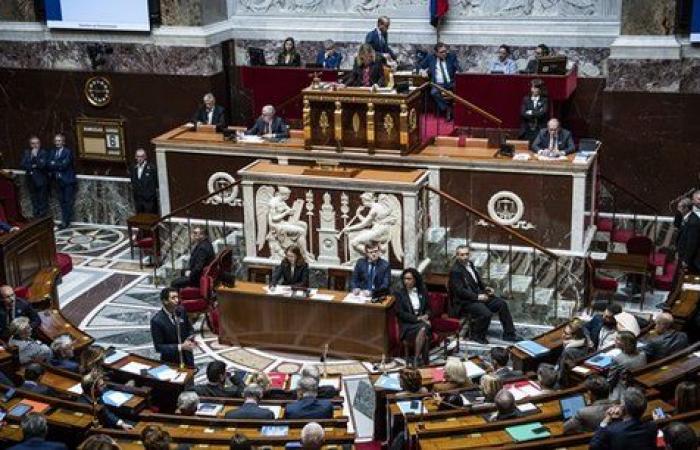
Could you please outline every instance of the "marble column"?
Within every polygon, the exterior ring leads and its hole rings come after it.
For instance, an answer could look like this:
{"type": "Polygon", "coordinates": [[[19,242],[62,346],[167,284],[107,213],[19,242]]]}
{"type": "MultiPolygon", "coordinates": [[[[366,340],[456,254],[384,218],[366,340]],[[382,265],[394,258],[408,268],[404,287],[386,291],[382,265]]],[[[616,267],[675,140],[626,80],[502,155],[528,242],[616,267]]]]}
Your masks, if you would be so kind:
{"type": "Polygon", "coordinates": [[[5,1],[0,1],[0,21],[29,22],[36,21],[35,9],[33,0],[7,0],[5,1]]]}

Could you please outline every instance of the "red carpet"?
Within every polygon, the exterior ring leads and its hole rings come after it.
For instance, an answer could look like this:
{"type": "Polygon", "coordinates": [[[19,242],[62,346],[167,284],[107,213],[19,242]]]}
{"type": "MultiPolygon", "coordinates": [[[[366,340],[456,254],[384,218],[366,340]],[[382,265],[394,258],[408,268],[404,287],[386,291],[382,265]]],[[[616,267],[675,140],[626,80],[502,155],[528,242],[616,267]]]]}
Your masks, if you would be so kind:
{"type": "Polygon", "coordinates": [[[362,443],[356,443],[355,446],[356,450],[379,450],[381,449],[381,445],[379,441],[370,441],[372,442],[362,443]]]}

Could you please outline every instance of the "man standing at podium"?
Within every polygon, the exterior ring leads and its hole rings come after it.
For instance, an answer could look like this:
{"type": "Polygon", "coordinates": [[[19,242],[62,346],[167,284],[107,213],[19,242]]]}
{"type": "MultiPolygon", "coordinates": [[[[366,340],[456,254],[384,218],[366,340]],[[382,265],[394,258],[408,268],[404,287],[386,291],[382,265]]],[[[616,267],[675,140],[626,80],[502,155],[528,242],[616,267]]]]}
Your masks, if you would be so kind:
{"type": "Polygon", "coordinates": [[[377,27],[366,35],[365,43],[371,45],[376,53],[384,57],[387,61],[387,63],[394,61],[396,58],[395,54],[388,45],[388,30],[390,26],[390,19],[385,16],[381,16],[377,22],[377,27]]]}
{"type": "MultiPolygon", "coordinates": [[[[426,56],[421,63],[421,69],[427,69],[431,82],[447,90],[453,91],[454,87],[454,81],[456,73],[460,70],[456,55],[448,52],[447,46],[444,43],[440,42],[434,46],[434,54],[426,56]]],[[[449,102],[445,98],[439,88],[432,86],[430,93],[434,100],[438,109],[439,114],[445,113],[448,122],[452,120],[452,108],[449,102]]]]}
{"type": "Polygon", "coordinates": [[[207,93],[203,98],[204,105],[197,110],[192,120],[197,125],[215,125],[217,130],[220,131],[226,128],[226,121],[224,108],[216,104],[216,99],[212,93],[207,93]]]}
{"type": "Polygon", "coordinates": [[[552,117],[547,124],[547,128],[541,130],[532,144],[532,150],[537,153],[552,157],[557,157],[570,154],[576,151],[573,138],[571,132],[562,128],[558,119],[552,117]]]}
{"type": "Polygon", "coordinates": [[[193,351],[196,346],[194,339],[194,330],[188,318],[186,311],[179,306],[179,295],[177,290],[173,288],[164,288],[159,295],[162,303],[162,309],[151,318],[150,327],[154,348],[161,356],[161,361],[179,365],[183,367],[194,367],[194,358],[193,351]]]}

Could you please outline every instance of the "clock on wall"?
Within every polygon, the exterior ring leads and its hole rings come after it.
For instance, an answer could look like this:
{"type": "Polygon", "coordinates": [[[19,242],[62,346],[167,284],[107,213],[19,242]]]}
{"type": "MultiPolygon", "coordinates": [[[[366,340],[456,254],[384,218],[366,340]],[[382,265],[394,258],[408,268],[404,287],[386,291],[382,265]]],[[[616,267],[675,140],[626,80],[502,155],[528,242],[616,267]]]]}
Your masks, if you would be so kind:
{"type": "Polygon", "coordinates": [[[105,107],[112,101],[113,91],[111,83],[105,76],[96,76],[87,80],[85,84],[84,91],[86,98],[90,104],[96,107],[105,107]]]}

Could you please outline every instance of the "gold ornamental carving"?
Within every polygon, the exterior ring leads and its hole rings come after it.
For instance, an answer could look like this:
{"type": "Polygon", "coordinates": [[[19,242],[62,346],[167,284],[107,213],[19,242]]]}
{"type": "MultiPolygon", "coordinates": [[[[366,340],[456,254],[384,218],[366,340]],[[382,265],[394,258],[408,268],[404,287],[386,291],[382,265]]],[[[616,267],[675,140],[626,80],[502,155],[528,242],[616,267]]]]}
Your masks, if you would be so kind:
{"type": "Polygon", "coordinates": [[[335,140],[340,143],[342,140],[343,129],[342,126],[342,111],[343,113],[342,104],[340,101],[335,101],[334,122],[334,126],[335,140]]]}
{"type": "Polygon", "coordinates": [[[410,109],[409,118],[409,128],[410,132],[412,132],[416,129],[417,125],[417,112],[415,108],[410,109]]]}
{"type": "Polygon", "coordinates": [[[356,112],[355,112],[352,119],[352,124],[353,130],[356,136],[359,134],[360,128],[361,120],[358,113],[356,112]]]}
{"type": "Polygon", "coordinates": [[[399,117],[400,125],[399,142],[401,146],[407,147],[409,142],[409,138],[408,134],[409,124],[408,125],[409,119],[408,106],[405,104],[401,104],[399,117]]]}
{"type": "Polygon", "coordinates": [[[320,115],[319,120],[318,126],[319,126],[323,135],[326,135],[328,131],[330,124],[328,117],[328,115],[326,111],[322,111],[320,115]]]}
{"type": "Polygon", "coordinates": [[[391,138],[395,125],[394,120],[391,114],[387,113],[384,117],[383,125],[386,132],[388,138],[391,138]]]}
{"type": "Polygon", "coordinates": [[[311,108],[310,103],[308,99],[303,99],[303,115],[302,119],[305,143],[305,147],[310,148],[311,144],[312,135],[311,130],[311,108]]]}
{"type": "Polygon", "coordinates": [[[366,116],[367,120],[366,127],[367,144],[369,149],[373,149],[375,140],[375,123],[374,119],[375,113],[374,108],[374,104],[371,102],[367,104],[367,111],[366,116]]]}

